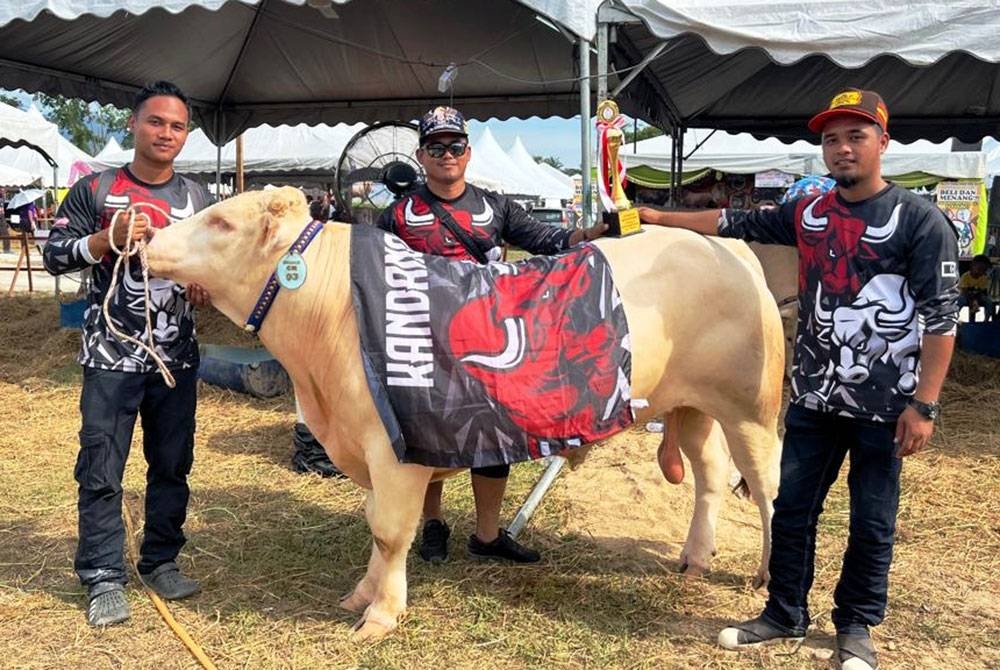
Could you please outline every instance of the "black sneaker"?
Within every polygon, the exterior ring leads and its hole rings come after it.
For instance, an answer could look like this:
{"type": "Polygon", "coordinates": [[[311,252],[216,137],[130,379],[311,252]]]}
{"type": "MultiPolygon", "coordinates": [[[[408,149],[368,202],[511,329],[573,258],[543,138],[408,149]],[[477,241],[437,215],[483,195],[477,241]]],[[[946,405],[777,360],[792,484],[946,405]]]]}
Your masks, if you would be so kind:
{"type": "Polygon", "coordinates": [[[183,575],[175,562],[171,561],[160,565],[148,574],[139,574],[143,581],[148,586],[162,598],[166,600],[175,600],[185,598],[199,591],[200,587],[198,582],[183,575]]]}
{"type": "Polygon", "coordinates": [[[731,650],[737,650],[788,641],[800,642],[805,638],[804,634],[797,634],[791,630],[772,623],[762,616],[725,628],[719,633],[718,643],[721,647],[731,650]]]}
{"type": "Polygon", "coordinates": [[[450,529],[447,523],[438,519],[429,519],[424,523],[419,550],[419,554],[423,560],[435,564],[440,564],[447,560],[448,549],[447,545],[450,534],[450,529]]]}
{"type": "Polygon", "coordinates": [[[294,452],[292,458],[292,470],[300,474],[315,473],[325,478],[332,477],[344,477],[343,473],[333,464],[323,447],[304,424],[297,423],[294,430],[293,437],[294,452]]]}
{"type": "Polygon", "coordinates": [[[836,635],[838,655],[842,670],[875,670],[878,666],[876,652],[868,631],[853,633],[840,633],[836,635]]]}
{"type": "Polygon", "coordinates": [[[130,610],[125,594],[123,584],[115,582],[101,582],[90,587],[88,594],[88,601],[86,615],[88,624],[96,627],[112,625],[127,620],[130,616],[130,610]]]}
{"type": "Polygon", "coordinates": [[[538,562],[541,557],[539,552],[520,544],[514,540],[506,529],[501,528],[496,539],[488,543],[483,542],[474,534],[470,535],[467,545],[467,555],[471,558],[479,560],[505,560],[517,563],[531,563],[538,562]]]}

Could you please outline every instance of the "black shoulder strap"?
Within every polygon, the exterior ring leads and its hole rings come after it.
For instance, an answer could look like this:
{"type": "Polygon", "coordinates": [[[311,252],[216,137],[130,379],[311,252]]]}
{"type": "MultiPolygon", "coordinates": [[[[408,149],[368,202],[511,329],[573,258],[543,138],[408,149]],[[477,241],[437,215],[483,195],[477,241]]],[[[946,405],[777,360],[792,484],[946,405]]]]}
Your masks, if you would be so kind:
{"type": "Polygon", "coordinates": [[[95,213],[97,217],[100,217],[105,205],[106,199],[110,191],[116,177],[119,168],[112,168],[103,171],[98,174],[98,179],[97,188],[95,192],[95,213]]]}
{"type": "Polygon", "coordinates": [[[447,210],[441,204],[437,199],[432,196],[429,200],[429,204],[435,215],[439,218],[441,222],[462,244],[470,254],[481,264],[487,264],[488,260],[485,254],[482,250],[468,234],[467,232],[462,229],[447,210]]]}

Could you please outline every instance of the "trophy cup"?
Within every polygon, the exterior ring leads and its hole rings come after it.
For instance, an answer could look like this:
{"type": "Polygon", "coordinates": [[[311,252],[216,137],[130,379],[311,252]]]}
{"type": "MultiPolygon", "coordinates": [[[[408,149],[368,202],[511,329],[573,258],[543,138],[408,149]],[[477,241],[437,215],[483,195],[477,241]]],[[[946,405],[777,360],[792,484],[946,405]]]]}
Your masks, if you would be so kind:
{"type": "Polygon", "coordinates": [[[598,149],[599,157],[599,190],[605,210],[602,217],[604,223],[608,225],[607,235],[617,237],[625,236],[641,232],[638,212],[631,204],[625,195],[622,181],[624,176],[623,166],[619,162],[619,151],[624,139],[623,133],[619,128],[625,123],[615,102],[611,100],[604,100],[597,107],[597,124],[599,131],[598,149]]]}

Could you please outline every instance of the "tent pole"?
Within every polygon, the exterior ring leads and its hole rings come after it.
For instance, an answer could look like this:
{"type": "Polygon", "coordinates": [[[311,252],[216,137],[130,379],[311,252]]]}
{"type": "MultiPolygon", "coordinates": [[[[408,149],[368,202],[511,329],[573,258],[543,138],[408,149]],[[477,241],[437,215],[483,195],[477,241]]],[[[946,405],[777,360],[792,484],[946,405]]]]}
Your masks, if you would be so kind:
{"type": "MultiPolygon", "coordinates": [[[[597,28],[597,94],[596,98],[599,103],[609,97],[607,80],[609,58],[608,53],[609,25],[603,22],[599,22],[597,28]]],[[[604,211],[604,203],[599,197],[597,200],[597,210],[594,215],[596,220],[604,211]]]]}
{"type": "Polygon", "coordinates": [[[581,228],[589,228],[593,222],[591,191],[591,172],[592,162],[590,117],[591,119],[590,55],[590,41],[581,38],[578,42],[580,83],[581,169],[581,228]]]}
{"type": "Polygon", "coordinates": [[[221,136],[220,119],[220,109],[216,107],[213,120],[215,141],[217,150],[216,175],[216,201],[222,200],[221,191],[221,146],[219,143],[219,137],[221,136]]]}
{"type": "Polygon", "coordinates": [[[553,456],[548,459],[548,465],[509,525],[508,530],[512,538],[516,539],[531,517],[544,496],[566,462],[566,458],[561,456],[553,456]]]}
{"type": "Polygon", "coordinates": [[[236,159],[235,190],[234,191],[236,195],[244,192],[244,176],[243,133],[237,136],[235,143],[236,159]]]}

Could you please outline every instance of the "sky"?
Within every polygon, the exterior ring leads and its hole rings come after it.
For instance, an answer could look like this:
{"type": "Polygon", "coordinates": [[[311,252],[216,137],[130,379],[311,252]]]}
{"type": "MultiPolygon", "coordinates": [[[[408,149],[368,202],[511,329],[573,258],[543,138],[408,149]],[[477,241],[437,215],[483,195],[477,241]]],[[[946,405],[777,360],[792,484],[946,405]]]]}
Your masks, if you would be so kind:
{"type": "Polygon", "coordinates": [[[519,135],[530,155],[544,157],[553,156],[561,160],[565,167],[580,167],[581,144],[580,116],[570,119],[554,118],[544,119],[533,117],[525,120],[511,119],[502,121],[494,119],[485,122],[477,121],[469,121],[470,138],[474,141],[482,132],[484,127],[488,127],[500,146],[507,151],[519,135]]]}

